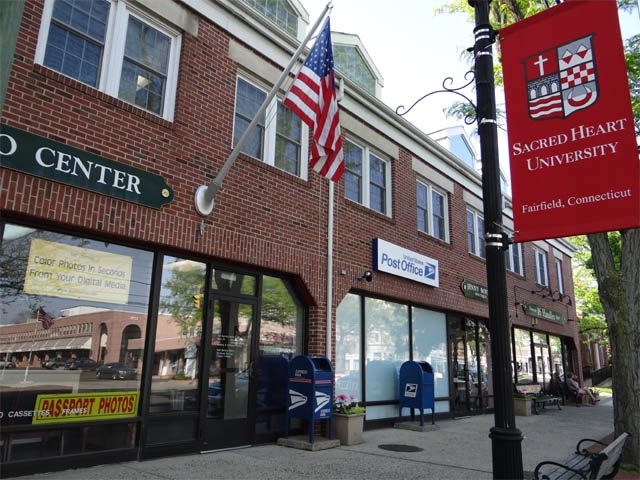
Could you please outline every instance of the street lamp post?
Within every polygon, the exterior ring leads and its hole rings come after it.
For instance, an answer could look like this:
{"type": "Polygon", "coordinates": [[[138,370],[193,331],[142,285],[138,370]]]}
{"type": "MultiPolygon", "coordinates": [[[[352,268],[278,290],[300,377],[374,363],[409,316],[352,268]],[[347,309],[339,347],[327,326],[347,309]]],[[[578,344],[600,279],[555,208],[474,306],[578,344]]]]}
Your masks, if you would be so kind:
{"type": "Polygon", "coordinates": [[[493,370],[495,414],[495,426],[491,428],[493,476],[497,479],[523,479],[523,473],[521,443],[522,439],[521,431],[516,428],[514,408],[510,359],[510,342],[504,249],[508,247],[508,239],[502,227],[502,202],[498,153],[497,128],[492,48],[496,32],[489,23],[489,5],[492,0],[467,0],[475,10],[476,26],[474,30],[475,40],[474,47],[478,129],[480,140],[482,167],[483,200],[485,227],[486,263],[488,288],[489,324],[493,370]]]}

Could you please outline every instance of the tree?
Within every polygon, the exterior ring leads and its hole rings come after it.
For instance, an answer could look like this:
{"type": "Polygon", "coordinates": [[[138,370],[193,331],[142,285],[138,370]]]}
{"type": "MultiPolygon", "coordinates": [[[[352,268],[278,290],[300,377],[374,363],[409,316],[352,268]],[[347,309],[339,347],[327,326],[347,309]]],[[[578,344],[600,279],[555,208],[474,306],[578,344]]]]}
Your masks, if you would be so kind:
{"type": "MultiPolygon", "coordinates": [[[[630,229],[619,232],[604,232],[587,235],[593,265],[598,287],[598,293],[605,317],[611,345],[613,370],[614,424],[616,436],[625,431],[632,434],[631,440],[626,442],[623,458],[624,462],[640,467],[640,386],[640,281],[640,229],[630,229]],[[618,248],[620,253],[620,262],[616,265],[615,256],[618,248]]],[[[521,20],[549,7],[550,0],[494,0],[491,4],[492,26],[497,29],[521,20]]],[[[625,52],[636,134],[640,135],[640,34],[628,39],[625,45],[625,52]]],[[[473,12],[466,0],[456,0],[440,8],[440,12],[455,11],[467,11],[471,16],[473,12]]],[[[636,6],[636,0],[618,0],[619,9],[631,12],[636,6]]],[[[496,84],[501,85],[501,73],[498,67],[496,84]]]]}

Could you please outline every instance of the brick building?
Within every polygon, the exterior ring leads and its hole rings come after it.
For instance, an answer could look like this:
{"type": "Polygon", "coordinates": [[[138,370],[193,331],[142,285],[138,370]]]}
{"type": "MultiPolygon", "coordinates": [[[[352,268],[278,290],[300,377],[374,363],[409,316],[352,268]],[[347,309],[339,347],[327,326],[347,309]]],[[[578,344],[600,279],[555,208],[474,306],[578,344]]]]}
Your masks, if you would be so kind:
{"type": "MultiPolygon", "coordinates": [[[[402,361],[429,361],[435,374],[436,413],[442,417],[491,412],[493,399],[483,234],[481,179],[471,155],[451,153],[464,137],[450,134],[446,147],[398,116],[380,100],[382,77],[356,35],[334,35],[336,74],[341,83],[340,115],[345,147],[346,173],[331,192],[327,180],[308,169],[309,131],[281,102],[284,90],[275,99],[226,178],[210,217],[196,214],[194,192],[217,174],[312,22],[297,0],[264,3],[252,0],[98,0],[81,2],[26,0],[2,116],[0,140],[2,319],[0,325],[0,355],[20,364],[1,376],[2,413],[1,456],[4,472],[24,472],[270,442],[283,433],[285,360],[296,354],[329,355],[334,365],[336,392],[354,394],[367,405],[367,428],[389,424],[397,415],[397,373],[402,361]],[[98,378],[95,373],[41,370],[39,361],[48,356],[88,357],[123,372],[135,370],[135,378],[98,378]],[[36,319],[39,308],[54,320],[48,330],[36,319]],[[99,409],[108,398],[118,400],[117,409],[99,409]]],[[[581,371],[570,262],[573,247],[558,239],[511,246],[506,254],[514,381],[543,389],[552,372],[581,371]]],[[[509,199],[505,200],[504,225],[513,229],[509,199]]]]}

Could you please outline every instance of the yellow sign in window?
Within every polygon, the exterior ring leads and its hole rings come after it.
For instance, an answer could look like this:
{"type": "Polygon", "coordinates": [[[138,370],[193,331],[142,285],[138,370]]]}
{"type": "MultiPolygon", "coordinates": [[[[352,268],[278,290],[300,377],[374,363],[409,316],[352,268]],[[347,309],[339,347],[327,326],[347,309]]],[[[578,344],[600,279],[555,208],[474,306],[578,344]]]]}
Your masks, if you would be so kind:
{"type": "Polygon", "coordinates": [[[79,299],[119,304],[127,304],[130,290],[132,263],[132,257],[58,243],[40,239],[32,239],[27,268],[25,274],[24,293],[79,299]]]}
{"type": "Polygon", "coordinates": [[[112,392],[65,394],[46,394],[38,395],[34,409],[32,424],[41,424],[109,419],[133,417],[137,415],[139,396],[138,390],[130,392],[112,392]]]}

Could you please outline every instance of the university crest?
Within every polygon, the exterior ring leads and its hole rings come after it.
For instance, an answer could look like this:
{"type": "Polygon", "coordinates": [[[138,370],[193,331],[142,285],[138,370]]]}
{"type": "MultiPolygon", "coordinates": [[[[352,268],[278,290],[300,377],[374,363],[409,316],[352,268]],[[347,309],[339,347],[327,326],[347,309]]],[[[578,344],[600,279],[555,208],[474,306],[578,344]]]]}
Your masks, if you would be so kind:
{"type": "Polygon", "coordinates": [[[529,116],[535,120],[545,120],[555,118],[563,119],[575,112],[587,108],[595,103],[598,97],[598,85],[592,39],[592,34],[525,58],[522,62],[524,64],[529,116]]]}

